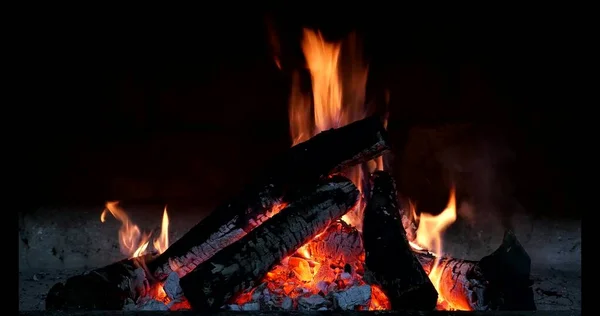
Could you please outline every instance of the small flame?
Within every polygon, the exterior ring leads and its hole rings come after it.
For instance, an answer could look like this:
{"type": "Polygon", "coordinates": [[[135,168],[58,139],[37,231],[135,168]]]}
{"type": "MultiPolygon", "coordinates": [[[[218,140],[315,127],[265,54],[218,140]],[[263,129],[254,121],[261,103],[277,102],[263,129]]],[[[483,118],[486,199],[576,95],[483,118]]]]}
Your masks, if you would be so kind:
{"type": "Polygon", "coordinates": [[[306,259],[310,259],[311,257],[311,256],[310,252],[308,248],[308,244],[305,244],[297,250],[297,253],[302,256],[302,257],[306,259]]]}
{"type": "Polygon", "coordinates": [[[438,304],[446,303],[451,309],[465,309],[458,306],[453,306],[452,302],[446,301],[442,295],[440,290],[442,279],[443,266],[440,266],[440,261],[443,255],[442,244],[442,234],[451,224],[455,222],[457,217],[456,210],[456,205],[455,190],[453,186],[450,191],[450,195],[448,203],[443,212],[435,216],[427,213],[421,213],[419,217],[413,212],[413,216],[419,220],[419,224],[417,229],[415,241],[411,245],[414,249],[421,250],[427,249],[430,252],[435,255],[435,259],[429,275],[428,275],[439,295],[438,304]]]}
{"type": "MultiPolygon", "coordinates": [[[[138,257],[144,255],[150,243],[150,234],[143,233],[138,226],[131,221],[125,211],[118,206],[119,202],[112,201],[105,204],[105,208],[101,214],[100,219],[103,224],[106,220],[106,216],[109,212],[114,217],[121,222],[121,226],[119,230],[119,241],[121,253],[128,257],[138,257]]],[[[158,238],[154,240],[153,245],[156,250],[160,253],[164,252],[169,247],[168,236],[168,227],[169,223],[166,206],[163,213],[161,232],[158,238]]]]}
{"type": "Polygon", "coordinates": [[[167,208],[166,205],[163,212],[163,216],[161,226],[161,232],[158,238],[154,240],[153,245],[156,250],[161,254],[168,248],[169,244],[169,240],[168,236],[169,232],[169,220],[167,212],[167,208]]]}
{"type": "Polygon", "coordinates": [[[148,235],[142,233],[138,226],[131,222],[124,210],[119,207],[119,202],[107,202],[101,216],[101,221],[105,223],[106,217],[106,213],[109,212],[118,220],[122,223],[122,225],[119,231],[119,239],[120,249],[123,254],[127,256],[138,256],[145,251],[148,245],[148,235]]]}

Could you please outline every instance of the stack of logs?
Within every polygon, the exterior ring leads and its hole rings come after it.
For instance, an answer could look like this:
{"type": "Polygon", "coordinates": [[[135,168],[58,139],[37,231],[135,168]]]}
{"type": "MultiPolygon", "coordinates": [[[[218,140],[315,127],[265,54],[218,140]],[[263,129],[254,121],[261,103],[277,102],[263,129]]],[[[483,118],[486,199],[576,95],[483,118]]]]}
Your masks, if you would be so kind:
{"type": "MultiPolygon", "coordinates": [[[[49,292],[46,302],[47,310],[89,309],[120,310],[130,301],[146,295],[153,283],[173,280],[175,290],[168,292],[184,294],[193,310],[206,311],[219,309],[245,291],[255,288],[271,269],[329,227],[355,206],[361,197],[359,191],[353,183],[342,175],[347,168],[364,163],[381,155],[389,149],[387,134],[379,117],[370,117],[343,127],[323,132],[305,142],[292,147],[282,156],[273,161],[265,173],[236,197],[224,203],[161,254],[153,254],[121,261],[69,279],[64,283],[58,283],[49,292]]],[[[398,202],[394,181],[387,172],[374,172],[371,178],[370,196],[364,215],[362,242],[366,254],[364,279],[367,283],[379,286],[389,299],[392,309],[432,310],[436,307],[438,293],[427,276],[434,259],[430,254],[414,252],[408,242],[402,220],[402,207],[398,202]]],[[[536,309],[531,299],[531,304],[523,303],[522,297],[530,292],[529,273],[529,258],[512,234],[508,233],[503,244],[497,252],[477,262],[444,258],[447,268],[444,275],[454,286],[442,286],[440,290],[443,297],[459,296],[467,299],[470,309],[536,309]]]]}

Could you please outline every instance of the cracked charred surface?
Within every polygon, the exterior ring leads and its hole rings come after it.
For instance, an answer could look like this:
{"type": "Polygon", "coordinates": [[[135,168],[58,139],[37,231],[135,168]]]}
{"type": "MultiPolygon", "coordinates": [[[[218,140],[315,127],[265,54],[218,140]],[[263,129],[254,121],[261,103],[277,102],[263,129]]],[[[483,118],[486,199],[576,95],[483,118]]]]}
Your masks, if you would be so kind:
{"type": "MultiPolygon", "coordinates": [[[[463,302],[473,310],[536,310],[532,288],[533,282],[530,278],[530,259],[512,231],[507,231],[502,243],[495,252],[476,261],[444,257],[440,259],[439,265],[442,269],[442,275],[439,289],[444,298],[450,301],[463,302]]],[[[418,252],[417,257],[428,274],[434,263],[435,257],[429,254],[418,252]]]]}
{"type": "Polygon", "coordinates": [[[363,234],[366,259],[365,260],[365,280],[369,283],[379,285],[390,300],[392,308],[396,310],[404,309],[433,310],[436,306],[438,296],[437,292],[423,268],[415,256],[408,242],[400,217],[399,207],[395,181],[389,173],[382,171],[377,171],[372,176],[372,194],[364,213],[363,234]]]}
{"type": "MultiPolygon", "coordinates": [[[[88,207],[40,208],[22,216],[19,220],[19,310],[43,310],[49,289],[56,283],[95,267],[101,267],[122,260],[118,247],[117,231],[120,223],[114,221],[102,223],[97,219],[101,204],[88,207]]],[[[581,308],[581,265],[580,261],[581,225],[579,221],[566,220],[558,221],[541,218],[532,218],[520,213],[514,220],[515,233],[531,258],[531,277],[534,281],[533,290],[538,313],[544,310],[577,310],[581,308]]],[[[474,223],[470,224],[460,217],[444,236],[444,246],[450,256],[475,261],[493,252],[501,242],[504,230],[499,227],[492,211],[482,210],[474,223]]],[[[211,210],[193,205],[172,203],[169,207],[169,215],[173,214],[169,236],[170,240],[177,240],[211,210]]],[[[164,205],[160,204],[128,205],[131,217],[145,230],[157,229],[164,205]]]]}
{"type": "Polygon", "coordinates": [[[199,265],[191,272],[182,278],[180,284],[190,304],[194,310],[217,310],[236,295],[257,285],[260,280],[278,263],[284,258],[290,255],[329,225],[340,218],[358,202],[359,192],[351,181],[340,176],[335,176],[318,185],[313,194],[305,196],[291,203],[279,213],[238,241],[217,253],[213,257],[199,265]]]}
{"type": "Polygon", "coordinates": [[[275,159],[261,177],[248,187],[238,196],[222,204],[207,217],[174,243],[162,254],[148,264],[148,268],[157,280],[162,281],[174,270],[171,261],[175,259],[176,267],[181,270],[180,277],[192,270],[199,264],[212,256],[216,251],[238,240],[271,216],[273,207],[293,197],[285,198],[285,195],[305,185],[309,185],[319,179],[354,165],[376,158],[389,148],[387,138],[387,134],[379,117],[373,116],[336,129],[327,130],[302,143],[292,147],[281,157],[275,159]]]}
{"type": "Polygon", "coordinates": [[[343,222],[337,222],[329,226],[326,231],[321,234],[307,244],[307,249],[312,257],[319,258],[322,260],[343,265],[342,263],[359,263],[363,254],[363,246],[362,237],[358,231],[354,227],[350,226],[343,222]]]}
{"type": "Polygon", "coordinates": [[[69,278],[64,284],[60,282],[54,285],[50,290],[46,298],[46,310],[52,310],[95,309],[112,310],[121,310],[125,304],[125,301],[129,298],[136,298],[145,294],[149,288],[149,283],[144,271],[139,263],[150,255],[140,258],[126,259],[98,269],[92,270],[80,275],[69,278]]]}

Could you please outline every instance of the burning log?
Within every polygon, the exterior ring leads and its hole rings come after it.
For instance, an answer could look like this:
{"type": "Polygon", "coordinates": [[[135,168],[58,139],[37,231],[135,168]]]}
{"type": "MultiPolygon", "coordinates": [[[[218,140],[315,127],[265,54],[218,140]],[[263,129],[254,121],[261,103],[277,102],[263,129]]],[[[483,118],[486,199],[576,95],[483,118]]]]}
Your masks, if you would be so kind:
{"type": "Polygon", "coordinates": [[[68,279],[65,284],[61,283],[55,284],[50,290],[46,298],[46,310],[55,310],[88,309],[116,310],[121,310],[128,298],[136,299],[137,297],[142,296],[149,290],[149,284],[144,270],[141,266],[144,260],[148,259],[151,255],[123,260],[112,264],[68,279]]]}
{"type": "Polygon", "coordinates": [[[373,116],[339,128],[325,131],[291,148],[281,157],[272,163],[268,172],[238,196],[224,203],[161,254],[155,257],[147,256],[143,258],[125,260],[70,279],[64,284],[56,284],[49,292],[47,300],[47,309],[92,309],[96,308],[109,309],[121,309],[128,298],[134,299],[143,295],[144,291],[138,284],[165,280],[174,270],[182,276],[213,255],[218,251],[233,243],[277,212],[279,207],[284,199],[293,200],[300,189],[310,183],[351,166],[373,159],[388,149],[387,135],[382,123],[378,117],[373,116]],[[145,262],[145,274],[140,273],[138,261],[145,262]],[[102,293],[102,295],[88,295],[83,293],[102,293]]]}
{"type": "Polygon", "coordinates": [[[321,234],[306,245],[306,249],[311,257],[318,258],[323,261],[339,264],[348,263],[360,263],[363,250],[362,238],[357,229],[349,225],[344,222],[340,221],[329,226],[326,231],[321,234]]]}
{"type": "MultiPolygon", "coordinates": [[[[505,232],[503,241],[499,248],[494,252],[478,261],[474,261],[444,257],[440,259],[437,269],[441,269],[441,275],[439,289],[440,293],[453,308],[465,310],[536,310],[530,277],[530,259],[512,231],[509,230],[505,232]]],[[[431,254],[419,252],[416,256],[428,274],[434,265],[435,257],[431,254]]]]}
{"type": "Polygon", "coordinates": [[[365,280],[369,283],[379,285],[389,299],[393,310],[407,309],[424,310],[433,310],[436,306],[438,295],[436,290],[420,263],[415,256],[408,242],[400,217],[395,181],[389,173],[377,170],[372,176],[372,190],[371,197],[364,212],[363,232],[364,246],[366,255],[365,264],[365,280]]]}
{"type": "Polygon", "coordinates": [[[340,176],[335,176],[318,185],[312,194],[297,199],[279,213],[238,241],[220,251],[208,260],[202,263],[181,279],[180,284],[188,301],[194,310],[216,310],[243,291],[252,288],[278,263],[284,258],[290,255],[333,222],[340,218],[358,202],[359,192],[352,182],[340,176]]]}
{"type": "Polygon", "coordinates": [[[259,225],[275,213],[272,209],[284,200],[292,200],[293,197],[284,198],[284,196],[300,187],[308,185],[319,179],[344,169],[370,160],[380,155],[389,148],[387,141],[387,134],[379,117],[373,116],[336,129],[325,131],[304,142],[292,147],[281,157],[269,165],[269,170],[254,185],[250,186],[239,196],[219,206],[208,216],[172,245],[162,254],[147,264],[148,268],[156,279],[164,280],[172,270],[172,262],[177,266],[181,275],[193,270],[197,265],[211,257],[214,253],[236,241],[259,225]]]}

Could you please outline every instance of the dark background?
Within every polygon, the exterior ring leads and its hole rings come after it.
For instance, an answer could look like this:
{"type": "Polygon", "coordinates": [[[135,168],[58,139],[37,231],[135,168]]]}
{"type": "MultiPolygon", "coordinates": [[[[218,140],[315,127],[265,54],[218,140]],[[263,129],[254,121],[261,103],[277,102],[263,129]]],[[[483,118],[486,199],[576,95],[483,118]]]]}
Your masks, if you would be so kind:
{"type": "Polygon", "coordinates": [[[426,211],[440,210],[446,202],[449,183],[457,182],[460,195],[489,197],[490,193],[474,193],[479,178],[464,173],[482,174],[492,169],[496,194],[495,203],[508,195],[529,211],[542,215],[579,216],[579,211],[570,207],[570,177],[564,157],[571,151],[568,139],[570,116],[565,101],[568,78],[565,74],[571,61],[564,53],[564,38],[570,37],[561,20],[543,18],[544,14],[496,15],[488,13],[466,18],[441,14],[420,16],[383,9],[377,13],[358,11],[340,13],[280,12],[268,14],[198,12],[167,16],[155,15],[83,15],[54,17],[35,30],[29,55],[34,67],[26,76],[33,80],[24,109],[27,115],[21,126],[27,145],[26,191],[31,195],[26,208],[48,205],[100,204],[109,199],[165,202],[183,201],[208,207],[235,193],[270,158],[290,146],[287,111],[291,69],[303,66],[299,45],[302,26],[317,27],[330,39],[341,39],[349,30],[357,30],[364,37],[366,53],[370,60],[369,98],[379,103],[385,89],[390,92],[390,132],[395,143],[393,169],[403,193],[418,201],[426,211]],[[274,27],[279,35],[283,57],[283,72],[274,64],[267,25],[274,27]],[[406,152],[400,136],[409,126],[411,152],[406,152]],[[450,166],[474,164],[481,157],[488,157],[477,167],[460,167],[458,173],[450,166]]]}

